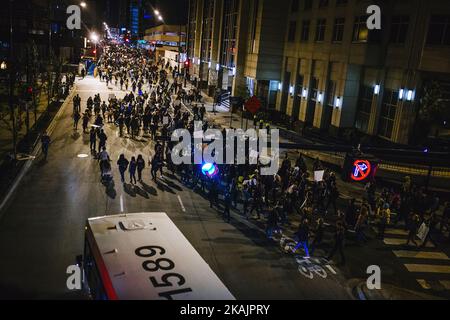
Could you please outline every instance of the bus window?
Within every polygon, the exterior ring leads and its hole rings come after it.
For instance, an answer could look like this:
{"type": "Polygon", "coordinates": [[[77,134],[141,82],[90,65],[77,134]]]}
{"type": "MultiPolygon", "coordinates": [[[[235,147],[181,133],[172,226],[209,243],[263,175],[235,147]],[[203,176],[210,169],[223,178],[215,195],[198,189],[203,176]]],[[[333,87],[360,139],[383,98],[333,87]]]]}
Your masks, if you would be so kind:
{"type": "Polygon", "coordinates": [[[83,263],[85,279],[85,285],[87,289],[87,292],[93,300],[106,300],[108,299],[104,289],[102,283],[95,260],[90,247],[89,241],[86,238],[85,243],[84,265],[83,263]]]}

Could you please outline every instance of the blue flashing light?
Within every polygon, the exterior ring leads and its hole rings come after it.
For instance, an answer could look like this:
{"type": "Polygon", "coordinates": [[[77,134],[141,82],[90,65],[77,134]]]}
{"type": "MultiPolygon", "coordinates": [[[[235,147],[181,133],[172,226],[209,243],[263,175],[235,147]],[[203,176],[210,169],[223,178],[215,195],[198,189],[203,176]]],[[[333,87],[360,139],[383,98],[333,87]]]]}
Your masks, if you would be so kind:
{"type": "Polygon", "coordinates": [[[215,176],[218,172],[218,168],[215,164],[209,163],[205,163],[202,167],[202,173],[210,178],[215,176]]]}

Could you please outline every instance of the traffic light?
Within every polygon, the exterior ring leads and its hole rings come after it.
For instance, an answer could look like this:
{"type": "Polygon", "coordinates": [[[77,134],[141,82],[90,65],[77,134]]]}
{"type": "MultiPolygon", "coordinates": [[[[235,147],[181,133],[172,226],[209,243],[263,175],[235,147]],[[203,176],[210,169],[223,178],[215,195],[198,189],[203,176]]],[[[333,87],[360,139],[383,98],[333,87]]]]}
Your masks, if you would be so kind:
{"type": "Polygon", "coordinates": [[[28,102],[32,101],[33,99],[32,100],[33,94],[33,90],[32,86],[27,86],[25,89],[24,96],[24,100],[28,102]]]}

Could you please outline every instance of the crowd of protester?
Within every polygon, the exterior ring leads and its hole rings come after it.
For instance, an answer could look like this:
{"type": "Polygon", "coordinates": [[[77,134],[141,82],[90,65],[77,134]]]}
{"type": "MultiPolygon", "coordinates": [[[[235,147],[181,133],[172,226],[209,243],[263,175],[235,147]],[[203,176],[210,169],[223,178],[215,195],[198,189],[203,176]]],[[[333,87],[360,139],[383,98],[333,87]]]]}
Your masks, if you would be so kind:
{"type": "MultiPolygon", "coordinates": [[[[369,240],[368,229],[371,224],[377,226],[379,239],[383,239],[386,228],[391,225],[401,225],[409,231],[408,244],[420,245],[415,240],[419,228],[423,222],[430,228],[423,245],[431,239],[435,242],[443,241],[442,233],[448,230],[448,221],[450,213],[450,204],[446,202],[443,210],[439,210],[443,202],[435,195],[417,186],[407,177],[399,190],[378,187],[375,180],[365,185],[365,196],[360,199],[349,199],[347,203],[343,203],[335,173],[324,167],[318,158],[309,170],[301,153],[293,162],[286,154],[276,175],[272,176],[261,176],[259,165],[218,165],[218,173],[214,178],[203,174],[200,165],[188,164],[173,166],[171,159],[172,144],[168,138],[175,129],[184,128],[194,133],[194,120],[204,120],[203,131],[212,126],[205,120],[206,111],[200,91],[193,85],[189,90],[183,84],[184,78],[162,60],[158,61],[139,50],[123,46],[108,46],[105,50],[97,69],[100,80],[116,86],[127,93],[123,99],[112,98],[103,102],[99,94],[89,98],[83,112],[80,96],[74,96],[74,128],[78,130],[78,123],[81,119],[83,132],[90,135],[90,146],[99,161],[103,180],[112,177],[111,159],[107,151],[107,137],[103,127],[107,125],[118,130],[118,136],[133,139],[148,136],[155,145],[149,163],[152,180],[156,180],[164,174],[164,167],[177,174],[184,185],[204,194],[208,198],[211,207],[220,211],[226,221],[230,221],[232,210],[246,219],[254,219],[265,226],[267,238],[273,239],[274,234],[293,227],[296,231],[294,236],[296,243],[292,251],[302,248],[306,255],[312,255],[318,247],[323,247],[326,225],[332,228],[334,235],[331,248],[325,256],[330,259],[339,251],[341,262],[345,264],[344,241],[351,236],[357,244],[363,245],[369,240]],[[314,182],[313,172],[324,170],[323,180],[314,182]]],[[[123,183],[129,178],[131,185],[146,179],[142,172],[146,167],[146,155],[138,155],[128,160],[123,153],[116,162],[123,183]]]]}

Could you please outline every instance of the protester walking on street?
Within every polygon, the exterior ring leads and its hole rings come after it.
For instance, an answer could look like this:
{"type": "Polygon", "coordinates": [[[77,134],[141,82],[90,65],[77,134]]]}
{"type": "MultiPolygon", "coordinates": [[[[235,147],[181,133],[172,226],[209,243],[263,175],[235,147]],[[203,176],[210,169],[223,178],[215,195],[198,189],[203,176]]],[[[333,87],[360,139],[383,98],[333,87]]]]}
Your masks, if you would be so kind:
{"type": "Polygon", "coordinates": [[[341,257],[341,260],[340,265],[345,265],[344,245],[345,235],[345,230],[343,224],[338,222],[336,225],[336,228],[334,238],[334,245],[332,249],[326,259],[329,260],[334,256],[338,250],[341,257]]]}
{"type": "Polygon", "coordinates": [[[90,150],[95,153],[96,149],[97,133],[97,132],[93,126],[90,131],[90,150]]]}
{"type": "Polygon", "coordinates": [[[73,128],[76,130],[78,130],[78,124],[81,117],[79,112],[75,112],[73,116],[74,123],[73,128]]]}
{"type": "Polygon", "coordinates": [[[137,182],[136,178],[136,174],[137,164],[136,159],[133,155],[129,164],[130,183],[131,184],[136,184],[137,182]]]}
{"type": "Polygon", "coordinates": [[[41,138],[41,148],[44,155],[45,162],[47,160],[48,154],[49,146],[51,142],[51,138],[50,137],[47,133],[48,132],[44,132],[41,138]]]}
{"type": "Polygon", "coordinates": [[[408,231],[409,231],[407,240],[406,245],[409,246],[410,242],[414,242],[413,243],[417,248],[418,246],[418,245],[415,239],[419,228],[420,223],[420,219],[419,215],[415,214],[412,214],[408,225],[408,231]]]}
{"type": "Polygon", "coordinates": [[[129,163],[130,162],[126,159],[124,154],[121,154],[117,162],[117,163],[121,177],[122,184],[123,183],[125,183],[125,173],[128,167],[129,163]]]}
{"type": "Polygon", "coordinates": [[[145,161],[142,155],[138,155],[136,162],[138,177],[138,181],[141,182],[142,182],[142,173],[145,168],[145,161]]]}

